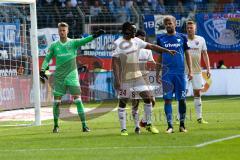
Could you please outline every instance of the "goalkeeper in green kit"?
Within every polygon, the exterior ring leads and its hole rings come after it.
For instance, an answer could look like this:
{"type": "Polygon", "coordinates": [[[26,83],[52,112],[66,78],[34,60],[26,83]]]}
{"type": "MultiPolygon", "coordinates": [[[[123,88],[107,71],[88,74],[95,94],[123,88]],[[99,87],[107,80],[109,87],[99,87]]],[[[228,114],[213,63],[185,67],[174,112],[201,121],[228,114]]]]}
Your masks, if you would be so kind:
{"type": "Polygon", "coordinates": [[[82,132],[89,132],[90,130],[86,124],[86,120],[84,111],[84,107],[81,99],[80,86],[76,62],[77,50],[80,46],[82,46],[96,38],[106,32],[103,30],[98,30],[96,33],[85,38],[77,39],[69,39],[67,36],[69,31],[68,29],[69,27],[67,23],[62,22],[58,24],[58,31],[60,38],[60,40],[53,42],[50,46],[47,54],[43,62],[42,67],[40,73],[40,80],[44,83],[47,78],[45,71],[48,67],[48,64],[51,59],[55,57],[56,59],[56,67],[54,75],[54,101],[53,108],[54,124],[53,133],[59,133],[59,128],[58,121],[60,112],[59,111],[59,106],[61,103],[61,99],[64,94],[65,96],[67,89],[74,98],[74,102],[77,107],[78,114],[82,123],[82,132]]]}

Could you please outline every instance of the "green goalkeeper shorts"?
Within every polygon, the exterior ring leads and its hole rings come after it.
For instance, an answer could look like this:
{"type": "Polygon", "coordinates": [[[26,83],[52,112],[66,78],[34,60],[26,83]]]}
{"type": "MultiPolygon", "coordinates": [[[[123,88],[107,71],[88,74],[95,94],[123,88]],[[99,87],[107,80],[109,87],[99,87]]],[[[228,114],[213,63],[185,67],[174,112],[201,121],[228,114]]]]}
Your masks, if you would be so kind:
{"type": "Polygon", "coordinates": [[[65,85],[63,86],[56,86],[53,93],[55,95],[53,96],[60,97],[61,97],[67,93],[67,91],[72,95],[80,95],[81,93],[81,91],[80,86],[69,86],[65,85]]]}
{"type": "Polygon", "coordinates": [[[79,84],[78,78],[76,79],[66,80],[62,82],[60,81],[54,83],[54,93],[53,91],[54,96],[60,96],[60,97],[66,94],[67,92],[71,94],[72,95],[80,95],[81,93],[80,82],[79,84]]]}

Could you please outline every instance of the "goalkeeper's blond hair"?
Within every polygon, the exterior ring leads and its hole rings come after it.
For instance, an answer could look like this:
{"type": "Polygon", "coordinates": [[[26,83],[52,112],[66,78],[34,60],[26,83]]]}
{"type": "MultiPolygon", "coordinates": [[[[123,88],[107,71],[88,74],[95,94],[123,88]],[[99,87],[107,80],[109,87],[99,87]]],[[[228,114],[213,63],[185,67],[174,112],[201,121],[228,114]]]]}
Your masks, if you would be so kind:
{"type": "Polygon", "coordinates": [[[58,23],[58,28],[62,27],[66,27],[69,28],[69,25],[65,22],[62,22],[58,23]]]}

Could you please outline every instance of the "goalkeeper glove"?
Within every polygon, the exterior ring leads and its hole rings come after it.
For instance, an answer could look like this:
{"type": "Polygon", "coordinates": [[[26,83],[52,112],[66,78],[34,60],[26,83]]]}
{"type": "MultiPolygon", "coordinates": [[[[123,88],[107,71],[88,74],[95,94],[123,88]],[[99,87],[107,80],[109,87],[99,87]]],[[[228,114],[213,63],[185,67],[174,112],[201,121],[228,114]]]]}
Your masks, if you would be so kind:
{"type": "Polygon", "coordinates": [[[93,38],[96,38],[102,35],[103,34],[105,34],[105,30],[99,29],[101,30],[98,30],[94,35],[93,33],[93,38]]]}
{"type": "Polygon", "coordinates": [[[40,81],[43,83],[45,83],[45,80],[49,80],[48,79],[47,75],[46,75],[44,70],[41,70],[40,73],[40,81]]]}

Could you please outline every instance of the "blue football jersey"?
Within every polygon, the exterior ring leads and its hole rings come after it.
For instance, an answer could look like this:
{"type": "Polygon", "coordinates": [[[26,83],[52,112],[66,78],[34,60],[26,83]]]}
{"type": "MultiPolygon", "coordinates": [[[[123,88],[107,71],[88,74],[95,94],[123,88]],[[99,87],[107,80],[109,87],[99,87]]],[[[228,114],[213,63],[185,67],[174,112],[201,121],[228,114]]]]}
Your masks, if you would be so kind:
{"type": "Polygon", "coordinates": [[[162,47],[166,48],[170,50],[175,50],[177,53],[173,56],[168,53],[162,53],[162,60],[163,70],[163,74],[184,74],[185,67],[184,66],[185,55],[185,51],[189,49],[188,45],[187,44],[187,38],[184,34],[178,33],[177,33],[174,35],[162,34],[157,37],[157,44],[162,47]]]}

